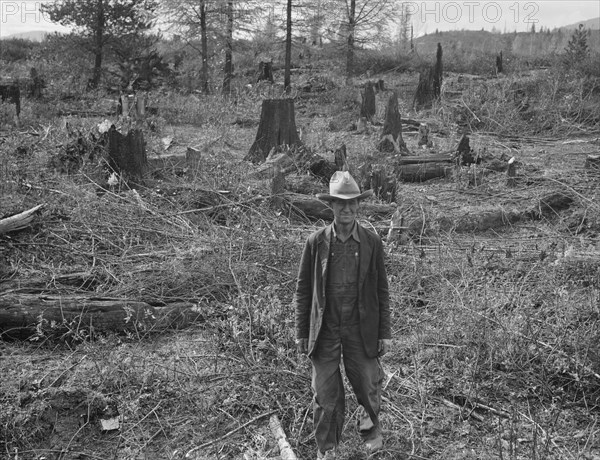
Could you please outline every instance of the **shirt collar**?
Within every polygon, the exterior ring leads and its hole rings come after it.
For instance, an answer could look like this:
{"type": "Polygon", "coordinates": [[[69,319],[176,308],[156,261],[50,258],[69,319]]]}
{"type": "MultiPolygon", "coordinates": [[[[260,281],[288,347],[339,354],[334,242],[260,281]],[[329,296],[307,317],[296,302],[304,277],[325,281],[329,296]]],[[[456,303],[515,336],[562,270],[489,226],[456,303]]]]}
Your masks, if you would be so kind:
{"type": "MultiPolygon", "coordinates": [[[[358,225],[356,221],[355,221],[351,230],[350,235],[356,242],[360,243],[360,240],[358,232],[358,225]]],[[[335,224],[332,224],[332,233],[334,238],[337,238],[337,232],[335,224]]]]}

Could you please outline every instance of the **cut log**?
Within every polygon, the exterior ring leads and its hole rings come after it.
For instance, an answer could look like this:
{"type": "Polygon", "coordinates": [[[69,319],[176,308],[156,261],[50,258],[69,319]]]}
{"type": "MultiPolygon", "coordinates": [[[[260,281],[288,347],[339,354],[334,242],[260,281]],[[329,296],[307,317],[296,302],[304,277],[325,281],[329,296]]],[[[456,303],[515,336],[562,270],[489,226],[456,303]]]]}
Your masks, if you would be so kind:
{"type": "Polygon", "coordinates": [[[372,122],[374,117],[376,113],[376,104],[374,86],[372,82],[367,82],[363,92],[361,92],[361,96],[362,102],[360,112],[360,117],[363,118],[364,117],[367,121],[372,122]]]}
{"type": "Polygon", "coordinates": [[[441,163],[449,165],[454,163],[454,159],[450,155],[440,154],[435,155],[403,157],[394,160],[397,165],[425,164],[430,163],[441,163]]]}
{"type": "Polygon", "coordinates": [[[396,166],[396,175],[398,180],[406,182],[421,182],[436,178],[442,178],[449,177],[452,175],[454,167],[441,163],[437,162],[433,163],[409,164],[396,166]]]}
{"type": "Polygon", "coordinates": [[[0,235],[14,231],[21,230],[29,226],[36,212],[44,206],[42,205],[37,205],[35,207],[15,215],[0,219],[0,235]]]}
{"type": "Polygon", "coordinates": [[[144,302],[126,299],[77,296],[44,296],[32,294],[8,294],[0,296],[0,336],[20,338],[32,335],[37,329],[54,331],[60,333],[70,330],[83,329],[93,332],[101,332],[112,331],[116,332],[157,330],[184,327],[203,318],[198,306],[191,303],[176,303],[161,307],[156,307],[144,302]]]}
{"type": "Polygon", "coordinates": [[[388,101],[383,129],[377,149],[382,152],[392,152],[399,155],[405,155],[409,154],[408,148],[406,146],[402,137],[402,126],[401,117],[398,108],[398,98],[397,93],[393,91],[388,101]]]}
{"type": "Polygon", "coordinates": [[[270,418],[270,429],[278,444],[280,453],[280,460],[298,460],[293,450],[288,441],[285,433],[277,416],[278,415],[272,415],[270,418]]]}
{"type": "MultiPolygon", "coordinates": [[[[333,219],[333,213],[330,207],[323,201],[301,194],[286,192],[284,196],[291,209],[302,216],[312,219],[320,219],[330,221],[333,219]]],[[[364,201],[361,202],[359,214],[366,216],[372,216],[389,218],[397,207],[391,205],[381,204],[364,201]]]]}
{"type": "Polygon", "coordinates": [[[283,145],[293,146],[301,144],[296,127],[295,120],[294,103],[293,99],[271,99],[263,101],[262,106],[260,122],[256,138],[244,160],[259,163],[264,161],[273,147],[277,147],[283,145]]]}

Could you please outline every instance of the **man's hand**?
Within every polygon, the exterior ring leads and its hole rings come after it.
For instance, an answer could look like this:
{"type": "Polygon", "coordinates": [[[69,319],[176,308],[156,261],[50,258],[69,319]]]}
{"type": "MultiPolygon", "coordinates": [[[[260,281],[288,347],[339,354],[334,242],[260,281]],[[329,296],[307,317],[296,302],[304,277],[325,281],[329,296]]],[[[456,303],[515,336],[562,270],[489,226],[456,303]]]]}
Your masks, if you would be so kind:
{"type": "Polygon", "coordinates": [[[297,347],[299,353],[303,354],[307,354],[308,350],[308,338],[302,338],[300,339],[296,339],[296,343],[297,347]]]}
{"type": "Polygon", "coordinates": [[[391,339],[380,339],[382,340],[378,340],[378,355],[381,356],[385,355],[390,349],[391,347],[391,339]]]}

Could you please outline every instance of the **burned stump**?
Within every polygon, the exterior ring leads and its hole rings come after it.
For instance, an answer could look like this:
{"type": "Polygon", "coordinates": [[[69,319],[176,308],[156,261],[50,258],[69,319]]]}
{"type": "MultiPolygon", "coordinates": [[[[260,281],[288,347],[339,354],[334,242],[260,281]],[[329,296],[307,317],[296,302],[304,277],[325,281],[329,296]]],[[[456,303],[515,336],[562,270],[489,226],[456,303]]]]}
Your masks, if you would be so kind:
{"type": "Polygon", "coordinates": [[[20,89],[17,83],[13,83],[9,84],[0,84],[0,97],[2,102],[13,103],[15,106],[17,118],[20,116],[21,108],[21,94],[20,89]]]}
{"type": "Polygon", "coordinates": [[[413,103],[414,107],[418,109],[431,106],[433,102],[440,99],[441,95],[441,90],[443,79],[442,46],[439,42],[436,55],[436,63],[420,72],[418,84],[413,103]]]}
{"type": "Polygon", "coordinates": [[[142,130],[134,129],[130,131],[125,135],[121,134],[113,125],[108,132],[109,144],[109,166],[115,171],[123,175],[136,181],[140,181],[145,173],[148,165],[144,139],[142,130]]]}
{"type": "Polygon", "coordinates": [[[273,62],[268,62],[260,61],[259,64],[258,69],[257,82],[262,81],[267,81],[274,84],[273,71],[273,62]]]}
{"type": "Polygon", "coordinates": [[[300,146],[301,142],[297,131],[295,122],[294,101],[291,99],[269,99],[263,101],[262,106],[260,122],[256,138],[244,160],[256,163],[264,162],[272,148],[282,145],[295,146],[300,146]]]}
{"type": "Polygon", "coordinates": [[[408,148],[406,146],[402,137],[402,128],[401,117],[398,108],[398,98],[397,93],[393,91],[388,101],[383,129],[377,149],[382,152],[392,152],[401,155],[405,155],[409,154],[408,148]]]}
{"type": "Polygon", "coordinates": [[[360,117],[365,119],[371,123],[376,113],[376,107],[375,92],[373,83],[367,82],[365,85],[364,91],[361,94],[362,104],[361,102],[360,117]]]}

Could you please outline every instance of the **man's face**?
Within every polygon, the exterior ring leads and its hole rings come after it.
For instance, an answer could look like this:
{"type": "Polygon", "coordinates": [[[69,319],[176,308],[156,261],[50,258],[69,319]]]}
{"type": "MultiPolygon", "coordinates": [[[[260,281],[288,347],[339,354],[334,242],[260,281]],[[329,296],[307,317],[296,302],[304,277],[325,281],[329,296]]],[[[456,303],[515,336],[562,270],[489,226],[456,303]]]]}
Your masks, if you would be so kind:
{"type": "Polygon", "coordinates": [[[331,206],[333,211],[335,223],[341,225],[345,225],[353,223],[357,216],[359,205],[359,201],[356,199],[347,200],[339,199],[333,199],[331,202],[331,206]]]}

